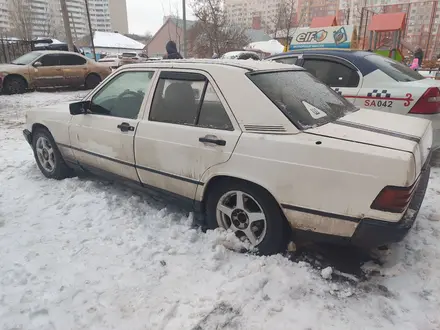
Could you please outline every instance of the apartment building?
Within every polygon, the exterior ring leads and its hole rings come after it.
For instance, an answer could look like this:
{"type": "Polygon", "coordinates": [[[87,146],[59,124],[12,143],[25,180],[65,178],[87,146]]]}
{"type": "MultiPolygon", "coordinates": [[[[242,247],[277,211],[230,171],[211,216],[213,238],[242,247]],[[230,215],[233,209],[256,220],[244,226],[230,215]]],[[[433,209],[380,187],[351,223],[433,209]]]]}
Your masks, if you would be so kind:
{"type": "MultiPolygon", "coordinates": [[[[241,25],[247,28],[263,28],[267,30],[272,30],[275,28],[277,16],[278,15],[281,2],[286,2],[286,0],[267,0],[263,1],[259,0],[225,0],[225,7],[229,20],[236,24],[241,25]]],[[[297,8],[297,4],[295,0],[294,7],[295,13],[297,8]]]]}
{"type": "MultiPolygon", "coordinates": [[[[126,0],[88,0],[91,23],[93,30],[105,32],[110,32],[117,31],[121,33],[128,33],[128,24],[126,4],[126,0]]],[[[28,3],[32,17],[32,33],[33,37],[48,36],[63,38],[64,33],[63,22],[61,13],[59,0],[26,0],[22,3],[28,3]]],[[[73,38],[78,39],[89,33],[88,20],[85,5],[85,0],[66,0],[69,14],[69,19],[73,38]]],[[[11,15],[12,3],[7,0],[0,0],[0,33],[5,34],[14,34],[14,28],[13,15],[11,15]]]]}
{"type": "Polygon", "coordinates": [[[117,31],[122,34],[129,34],[128,25],[128,18],[126,0],[109,0],[109,10],[110,20],[111,26],[113,31],[117,31]]]}

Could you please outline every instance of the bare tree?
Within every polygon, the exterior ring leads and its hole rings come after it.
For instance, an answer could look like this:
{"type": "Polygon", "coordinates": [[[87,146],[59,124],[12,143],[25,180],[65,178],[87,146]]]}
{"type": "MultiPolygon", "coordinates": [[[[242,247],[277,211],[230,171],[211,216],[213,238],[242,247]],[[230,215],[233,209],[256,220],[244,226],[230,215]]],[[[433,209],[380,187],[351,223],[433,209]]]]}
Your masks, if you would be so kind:
{"type": "Polygon", "coordinates": [[[347,3],[346,2],[342,10],[342,22],[340,22],[344,25],[349,25],[350,23],[350,19],[352,14],[352,10],[349,4],[347,3]]]}
{"type": "Polygon", "coordinates": [[[293,34],[294,34],[300,22],[296,22],[296,16],[297,14],[295,8],[295,0],[280,0],[277,6],[277,12],[272,22],[273,26],[273,38],[282,38],[285,45],[289,45],[293,34]]]}
{"type": "Polygon", "coordinates": [[[190,34],[196,38],[193,40],[192,49],[193,53],[205,57],[211,56],[215,53],[220,54],[233,50],[242,49],[249,41],[244,28],[240,26],[233,24],[228,20],[224,6],[223,0],[193,0],[192,5],[193,12],[198,21],[194,28],[194,32],[190,34]]]}
{"type": "Polygon", "coordinates": [[[13,33],[17,37],[24,40],[31,40],[32,38],[34,23],[31,6],[31,0],[8,0],[9,4],[9,13],[11,25],[11,29],[13,33]]]}

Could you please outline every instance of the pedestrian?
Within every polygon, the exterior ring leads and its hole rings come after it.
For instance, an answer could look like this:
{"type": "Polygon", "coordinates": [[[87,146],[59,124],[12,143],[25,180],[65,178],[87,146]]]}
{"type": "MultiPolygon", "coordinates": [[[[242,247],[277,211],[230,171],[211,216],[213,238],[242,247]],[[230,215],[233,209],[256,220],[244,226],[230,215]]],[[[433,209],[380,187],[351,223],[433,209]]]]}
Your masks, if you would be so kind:
{"type": "Polygon", "coordinates": [[[164,55],[163,59],[183,59],[182,55],[178,52],[177,47],[175,42],[170,40],[166,45],[166,50],[168,52],[164,55]]]}
{"type": "Polygon", "coordinates": [[[415,57],[413,60],[413,61],[410,67],[412,70],[417,71],[419,68],[419,59],[415,57]]]}
{"type": "Polygon", "coordinates": [[[424,55],[423,51],[420,46],[418,46],[415,51],[414,54],[414,58],[417,58],[418,60],[418,64],[420,68],[422,65],[422,63],[424,55]]]}

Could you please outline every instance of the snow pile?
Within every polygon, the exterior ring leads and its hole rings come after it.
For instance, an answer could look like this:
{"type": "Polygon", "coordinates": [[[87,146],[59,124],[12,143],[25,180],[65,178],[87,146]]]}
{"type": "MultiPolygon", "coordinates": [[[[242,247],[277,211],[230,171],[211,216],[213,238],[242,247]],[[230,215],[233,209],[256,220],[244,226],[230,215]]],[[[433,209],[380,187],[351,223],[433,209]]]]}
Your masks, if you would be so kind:
{"type": "Polygon", "coordinates": [[[327,267],[323,269],[322,268],[321,274],[322,278],[327,279],[331,279],[332,277],[333,270],[332,267],[327,267]]]}
{"type": "Polygon", "coordinates": [[[361,329],[440,329],[440,243],[440,222],[428,220],[439,213],[440,169],[432,170],[430,185],[424,205],[414,229],[403,242],[382,253],[384,266],[369,264],[364,267],[371,277],[366,281],[336,281],[337,270],[316,270],[305,262],[294,263],[282,256],[262,257],[234,252],[244,247],[230,232],[221,230],[211,231],[205,234],[192,227],[192,216],[149,196],[116,184],[94,178],[74,178],[61,181],[46,180],[37,168],[31,151],[21,134],[25,108],[77,98],[78,93],[32,93],[20,96],[0,96],[0,239],[0,329],[165,329],[324,329],[328,330],[361,329]],[[329,272],[332,280],[323,279],[329,272]]]}
{"type": "Polygon", "coordinates": [[[94,43],[95,47],[108,48],[133,49],[140,50],[144,49],[145,45],[135,40],[118,33],[109,32],[95,31],[94,34],[94,43]]]}
{"type": "Polygon", "coordinates": [[[259,51],[273,55],[278,54],[283,52],[284,48],[282,44],[276,40],[271,40],[267,41],[255,42],[249,44],[245,49],[248,50],[259,51]]]}

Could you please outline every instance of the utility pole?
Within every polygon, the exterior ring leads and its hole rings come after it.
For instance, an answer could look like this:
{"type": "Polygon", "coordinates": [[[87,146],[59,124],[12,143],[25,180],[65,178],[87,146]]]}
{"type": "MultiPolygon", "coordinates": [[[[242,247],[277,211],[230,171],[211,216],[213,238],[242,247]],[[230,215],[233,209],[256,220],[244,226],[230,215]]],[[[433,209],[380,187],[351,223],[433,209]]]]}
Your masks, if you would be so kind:
{"type": "Polygon", "coordinates": [[[95,47],[94,42],[94,36],[92,28],[90,14],[88,4],[88,0],[85,0],[86,10],[88,21],[90,35],[91,41],[92,51],[94,58],[95,62],[97,60],[96,55],[95,47]]]}
{"type": "Polygon", "coordinates": [[[60,0],[61,9],[63,18],[65,33],[67,41],[68,49],[70,51],[74,51],[74,47],[72,37],[70,26],[69,18],[69,14],[67,9],[66,0],[60,0]]]}
{"type": "Polygon", "coordinates": [[[68,13],[70,14],[70,18],[72,23],[75,37],[75,41],[76,40],[78,39],[76,27],[74,18],[72,14],[73,13],[68,13]]]}
{"type": "Polygon", "coordinates": [[[186,58],[187,52],[186,27],[186,0],[182,0],[183,14],[182,13],[183,17],[183,57],[186,58]]]}

